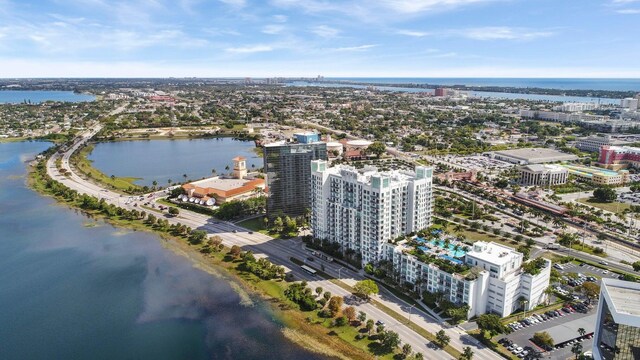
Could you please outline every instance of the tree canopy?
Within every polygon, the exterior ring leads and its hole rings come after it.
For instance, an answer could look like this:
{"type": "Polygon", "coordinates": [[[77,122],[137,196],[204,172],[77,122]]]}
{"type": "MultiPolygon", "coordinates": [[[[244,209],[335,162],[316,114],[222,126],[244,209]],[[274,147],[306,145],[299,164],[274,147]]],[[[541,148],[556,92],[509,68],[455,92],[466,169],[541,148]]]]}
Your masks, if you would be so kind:
{"type": "Polygon", "coordinates": [[[368,299],[370,295],[380,293],[377,284],[373,280],[367,279],[358,282],[354,287],[354,294],[359,297],[366,299],[368,299]]]}

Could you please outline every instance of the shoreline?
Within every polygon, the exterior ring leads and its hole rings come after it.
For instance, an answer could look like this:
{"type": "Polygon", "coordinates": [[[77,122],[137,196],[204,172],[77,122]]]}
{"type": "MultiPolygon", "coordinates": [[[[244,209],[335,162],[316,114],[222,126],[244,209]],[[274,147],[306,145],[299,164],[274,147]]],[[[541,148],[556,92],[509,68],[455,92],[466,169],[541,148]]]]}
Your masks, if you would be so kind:
{"type": "Polygon", "coordinates": [[[57,206],[66,206],[67,208],[81,211],[84,216],[96,221],[101,221],[114,227],[121,228],[131,231],[144,231],[158,236],[157,240],[161,243],[162,247],[184,258],[191,263],[193,267],[227,281],[232,288],[240,296],[242,305],[252,305],[255,300],[259,300],[266,305],[278,324],[282,325],[281,332],[288,340],[309,351],[332,358],[345,359],[374,359],[373,355],[358,348],[339,338],[333,337],[327,333],[327,328],[321,325],[313,324],[306,321],[311,314],[300,311],[287,299],[282,297],[284,288],[277,281],[271,280],[261,280],[254,275],[237,269],[235,262],[226,262],[224,258],[230,248],[225,246],[223,250],[209,254],[203,254],[185,240],[164,232],[150,228],[141,221],[117,219],[111,218],[101,213],[80,208],[58,196],[47,191],[34,174],[38,172],[31,162],[25,179],[26,186],[40,195],[54,199],[57,206]],[[348,353],[346,357],[337,348],[348,353]]]}

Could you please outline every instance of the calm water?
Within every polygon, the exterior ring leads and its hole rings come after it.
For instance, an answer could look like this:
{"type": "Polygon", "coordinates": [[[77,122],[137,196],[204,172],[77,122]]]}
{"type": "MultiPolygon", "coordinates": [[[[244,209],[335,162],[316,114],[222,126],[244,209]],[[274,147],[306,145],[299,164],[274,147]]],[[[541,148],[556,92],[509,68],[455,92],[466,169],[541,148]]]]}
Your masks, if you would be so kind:
{"type": "Polygon", "coordinates": [[[557,89],[598,90],[625,91],[636,91],[640,92],[640,79],[617,79],[595,78],[326,78],[329,80],[343,80],[363,82],[388,83],[400,84],[404,83],[449,85],[486,86],[515,87],[522,87],[524,88],[531,87],[557,89]]]}
{"type": "Polygon", "coordinates": [[[163,248],[160,240],[151,234],[125,231],[99,222],[96,227],[84,226],[92,221],[73,210],[56,205],[53,200],[40,196],[24,186],[25,159],[47,147],[46,143],[0,143],[0,285],[0,359],[190,359],[320,359],[287,341],[280,333],[280,325],[274,322],[268,310],[260,303],[252,307],[245,307],[227,281],[196,269],[185,259],[163,248]]]}
{"type": "MultiPolygon", "coordinates": [[[[498,99],[518,99],[553,102],[591,102],[605,104],[620,104],[620,99],[600,98],[596,98],[573,96],[545,95],[499,92],[477,91],[468,91],[469,95],[474,97],[498,99]]],[[[363,89],[369,86],[350,84],[325,82],[321,83],[300,81],[296,81],[287,84],[293,86],[331,87],[339,87],[358,88],[363,89]]],[[[424,92],[433,94],[435,89],[421,88],[382,86],[377,86],[374,88],[384,91],[391,91],[419,93],[424,92]]],[[[355,78],[348,79],[346,78],[341,80],[364,81],[368,81],[375,82],[376,78],[363,78],[359,79],[355,78]]],[[[388,83],[401,83],[392,81],[402,79],[388,79],[388,83]]],[[[405,79],[406,83],[410,83],[408,80],[421,80],[419,79],[405,79]]],[[[461,84],[453,82],[449,85],[461,84]]],[[[429,83],[429,81],[422,81],[422,83],[429,83]]],[[[436,82],[439,79],[431,79],[436,82]]],[[[466,84],[469,85],[476,85],[474,84],[466,84]]],[[[383,83],[381,80],[379,83],[383,83]]]]}
{"type": "Polygon", "coordinates": [[[35,104],[48,101],[71,102],[80,102],[93,101],[95,100],[95,96],[87,94],[78,94],[71,91],[42,91],[36,90],[32,91],[26,90],[0,90],[0,103],[21,103],[28,101],[35,104]]]}
{"type": "Polygon", "coordinates": [[[262,167],[263,160],[252,151],[255,147],[253,141],[241,141],[230,138],[215,138],[211,139],[175,140],[152,140],[112,142],[98,143],[88,158],[94,162],[95,167],[108,175],[143,178],[135,183],[142,185],[151,185],[154,180],[160,185],[166,186],[169,180],[176,182],[183,182],[185,173],[191,181],[212,175],[212,169],[216,169],[217,174],[228,173],[232,171],[233,163],[231,159],[237,156],[243,156],[247,158],[247,166],[249,171],[262,167]]]}

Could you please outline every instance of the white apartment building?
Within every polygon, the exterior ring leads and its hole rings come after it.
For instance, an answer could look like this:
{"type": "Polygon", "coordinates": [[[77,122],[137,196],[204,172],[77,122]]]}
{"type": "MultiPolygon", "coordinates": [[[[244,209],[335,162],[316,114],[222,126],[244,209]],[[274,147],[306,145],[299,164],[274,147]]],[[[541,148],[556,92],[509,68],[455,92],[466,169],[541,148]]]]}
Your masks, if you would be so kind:
{"type": "Polygon", "coordinates": [[[606,117],[608,116],[587,114],[579,112],[573,113],[569,113],[549,111],[527,110],[520,110],[520,115],[522,118],[543,120],[561,122],[571,122],[594,121],[604,121],[610,118],[606,117]]]}
{"type": "Polygon", "coordinates": [[[596,103],[565,103],[551,108],[555,111],[568,112],[579,112],[593,110],[597,109],[600,106],[596,103]]]}
{"type": "Polygon", "coordinates": [[[465,304],[469,306],[468,319],[486,313],[495,313],[502,317],[507,316],[523,306],[529,311],[546,300],[545,290],[549,285],[551,261],[544,259],[544,266],[536,276],[523,272],[523,255],[511,248],[494,243],[476,242],[465,256],[463,263],[471,268],[462,274],[452,273],[443,270],[435,264],[420,261],[418,257],[411,254],[412,248],[403,241],[396,244],[386,243],[383,247],[383,258],[393,263],[393,269],[399,277],[399,281],[414,284],[431,293],[443,293],[445,299],[457,304],[465,304]],[[526,301],[521,303],[521,299],[526,301]]]}
{"type": "Polygon", "coordinates": [[[519,168],[520,176],[520,184],[527,186],[548,186],[565,184],[567,182],[569,170],[561,166],[546,164],[531,164],[519,168]]]}
{"type": "Polygon", "coordinates": [[[639,99],[637,98],[626,98],[621,100],[621,107],[625,109],[629,109],[630,111],[634,111],[638,110],[639,104],[639,99]]]}
{"type": "Polygon", "coordinates": [[[414,172],[396,171],[380,172],[374,167],[366,167],[361,170],[345,165],[330,167],[328,162],[323,160],[311,161],[311,225],[314,237],[339,244],[343,251],[350,249],[361,255],[362,263],[376,263],[379,259],[384,243],[399,236],[427,228],[431,225],[432,207],[432,168],[417,166],[414,172]]]}

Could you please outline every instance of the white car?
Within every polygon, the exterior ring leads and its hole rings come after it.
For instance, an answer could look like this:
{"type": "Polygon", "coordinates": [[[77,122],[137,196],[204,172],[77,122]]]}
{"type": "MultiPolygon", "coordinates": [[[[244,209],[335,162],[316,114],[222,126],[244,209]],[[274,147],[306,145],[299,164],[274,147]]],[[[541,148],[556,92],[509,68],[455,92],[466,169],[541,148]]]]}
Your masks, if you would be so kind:
{"type": "Polygon", "coordinates": [[[603,269],[602,274],[606,274],[605,275],[609,273],[609,270],[604,270],[603,269]]]}

